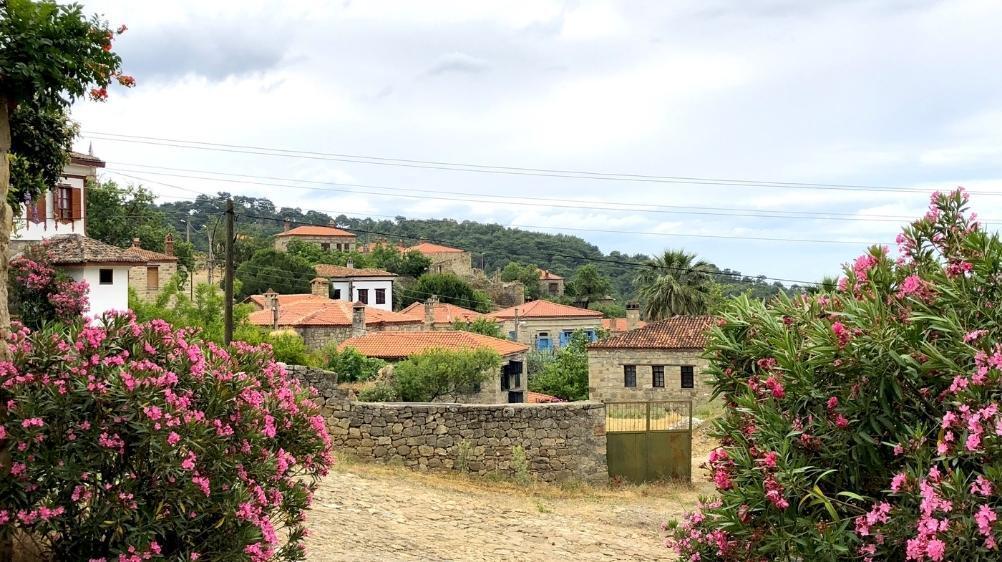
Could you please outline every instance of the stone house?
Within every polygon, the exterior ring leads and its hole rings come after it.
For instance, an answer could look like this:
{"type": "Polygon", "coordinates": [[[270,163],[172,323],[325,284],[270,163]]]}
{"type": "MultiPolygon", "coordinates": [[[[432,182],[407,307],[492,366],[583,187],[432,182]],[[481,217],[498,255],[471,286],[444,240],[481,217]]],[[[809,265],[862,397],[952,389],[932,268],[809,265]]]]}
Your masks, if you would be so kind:
{"type": "Polygon", "coordinates": [[[602,328],[610,335],[614,335],[646,326],[648,323],[640,319],[640,314],[639,305],[635,303],[630,303],[625,306],[627,314],[625,318],[604,318],[602,321],[602,328]]]}
{"type": "Polygon", "coordinates": [[[560,296],[564,294],[565,288],[565,279],[558,275],[543,269],[539,269],[539,278],[540,294],[550,296],[560,296]]]}
{"type": "Polygon", "coordinates": [[[590,340],[595,341],[602,326],[603,313],[595,311],[556,303],[544,300],[529,301],[523,305],[506,308],[486,315],[502,323],[502,332],[507,334],[509,340],[523,343],[541,351],[549,351],[566,345],[575,331],[581,330],[588,334],[590,340]]]}
{"type": "Polygon", "coordinates": [[[125,253],[141,258],[145,262],[130,268],[128,276],[129,285],[141,300],[154,300],[177,272],[178,259],[174,254],[174,243],[172,235],[168,233],[165,238],[165,253],[142,249],[139,238],[134,238],[131,246],[125,249],[125,253]]]}
{"type": "Polygon", "coordinates": [[[105,167],[105,162],[92,155],[70,152],[69,161],[64,167],[62,176],[57,184],[49,189],[30,205],[24,205],[18,218],[14,220],[11,242],[11,251],[20,251],[28,244],[40,241],[57,235],[68,234],[86,235],[86,200],[85,193],[87,182],[96,179],[97,169],[105,167]]]}
{"type": "Polygon", "coordinates": [[[487,348],[497,352],[502,358],[502,366],[492,381],[484,382],[475,393],[449,397],[450,401],[470,403],[521,403],[526,401],[524,368],[525,354],[529,349],[526,345],[471,332],[445,330],[439,331],[405,332],[379,332],[351,338],[339,344],[338,349],[354,348],[363,355],[392,362],[400,361],[417,354],[434,349],[453,351],[487,348]]]}
{"type": "Polygon", "coordinates": [[[318,298],[314,295],[294,300],[288,304],[280,304],[279,295],[271,292],[264,294],[264,308],[251,313],[248,318],[250,323],[265,329],[292,329],[300,335],[310,349],[316,350],[332,343],[339,343],[352,337],[362,335],[371,331],[418,331],[424,327],[421,320],[366,305],[362,303],[318,298]]]}
{"type": "Polygon", "coordinates": [[[433,296],[428,298],[425,302],[416,301],[398,312],[402,314],[421,319],[425,330],[452,330],[455,321],[472,322],[485,316],[481,313],[449,303],[440,303],[437,297],[433,296]]]}
{"type": "Polygon", "coordinates": [[[128,300],[129,274],[131,268],[144,262],[143,258],[131,254],[120,248],[77,234],[63,234],[50,237],[44,242],[52,264],[76,281],[87,281],[89,288],[88,292],[89,308],[88,315],[97,316],[110,311],[123,311],[129,308],[128,300]]]}
{"type": "Polygon", "coordinates": [[[289,229],[287,223],[285,230],[275,236],[274,247],[277,251],[286,251],[289,243],[293,240],[316,244],[326,251],[352,251],[356,249],[357,241],[356,236],[350,232],[333,227],[306,225],[289,229]]]}
{"type": "MultiPolygon", "coordinates": [[[[393,283],[397,276],[392,273],[383,270],[371,268],[355,268],[350,259],[346,266],[319,264],[314,268],[318,277],[329,281],[329,297],[333,299],[348,302],[360,302],[369,306],[387,311],[392,311],[393,305],[393,283]]],[[[312,290],[316,294],[316,287],[312,290]]]]}
{"type": "Polygon", "coordinates": [[[704,350],[707,333],[716,322],[713,316],[676,316],[667,320],[650,323],[643,327],[604,339],[588,346],[589,399],[603,402],[626,402],[660,400],[692,400],[698,403],[708,400],[712,390],[704,374],[708,361],[701,356],[704,350]]]}
{"type": "Polygon", "coordinates": [[[471,253],[461,249],[425,242],[406,248],[406,251],[417,251],[430,259],[429,273],[453,273],[465,278],[473,275],[472,258],[471,253]]]}

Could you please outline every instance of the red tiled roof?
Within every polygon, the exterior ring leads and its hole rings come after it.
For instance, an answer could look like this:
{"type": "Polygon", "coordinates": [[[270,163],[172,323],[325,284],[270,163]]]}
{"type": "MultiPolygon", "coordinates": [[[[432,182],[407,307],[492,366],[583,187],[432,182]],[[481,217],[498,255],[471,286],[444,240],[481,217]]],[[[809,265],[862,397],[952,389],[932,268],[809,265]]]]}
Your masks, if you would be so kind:
{"type": "Polygon", "coordinates": [[[426,242],[423,242],[406,249],[409,251],[413,250],[425,254],[454,253],[462,253],[466,251],[464,250],[450,247],[426,242]]]}
{"type": "Polygon", "coordinates": [[[552,403],[565,402],[565,400],[547,394],[530,391],[526,393],[526,403],[552,403]]]}
{"type": "Polygon", "coordinates": [[[563,280],[564,278],[560,276],[550,272],[546,270],[540,269],[539,272],[539,280],[563,280]]]}
{"type": "Polygon", "coordinates": [[[71,163],[76,164],[104,168],[106,163],[98,157],[92,155],[71,151],[69,154],[71,163]]]}
{"type": "Polygon", "coordinates": [[[320,236],[343,237],[349,237],[353,238],[357,237],[353,233],[332,227],[305,225],[296,227],[276,235],[277,237],[292,236],[320,236]]]}
{"type": "Polygon", "coordinates": [[[712,316],[676,316],[666,320],[650,323],[643,327],[604,339],[589,345],[588,349],[614,349],[618,348],[631,349],[702,349],[705,345],[707,333],[717,320],[712,316]]]}
{"type": "MultiPolygon", "coordinates": [[[[282,294],[277,296],[278,302],[280,307],[294,303],[303,301],[324,302],[333,300],[330,298],[307,293],[305,294],[282,294]]],[[[266,308],[266,301],[264,295],[257,294],[248,296],[245,301],[249,301],[261,308],[266,308]]]]}
{"type": "Polygon", "coordinates": [[[407,357],[433,349],[453,350],[487,348],[491,349],[503,356],[527,352],[528,346],[518,343],[470,332],[454,331],[392,332],[375,332],[349,339],[339,344],[338,349],[342,350],[348,347],[356,348],[362,355],[387,359],[394,359],[407,357]]]}
{"type": "Polygon", "coordinates": [[[167,254],[145,249],[135,246],[130,246],[124,250],[125,253],[139,257],[148,262],[177,262],[179,258],[167,254]]]}
{"type": "Polygon", "coordinates": [[[367,277],[395,277],[395,274],[383,270],[371,268],[352,268],[341,266],[326,264],[317,264],[315,268],[316,273],[319,277],[332,278],[367,277]]]}
{"type": "MultiPolygon", "coordinates": [[[[278,327],[331,327],[338,326],[347,327],[352,325],[352,302],[331,300],[320,301],[310,299],[302,300],[279,306],[278,327]]],[[[366,326],[419,324],[420,321],[407,316],[373,307],[365,306],[366,326]]],[[[272,311],[265,309],[250,313],[248,321],[254,325],[270,327],[273,321],[272,311]]]]}
{"type": "Polygon", "coordinates": [[[46,249],[50,257],[51,262],[56,265],[68,265],[93,263],[98,264],[112,264],[135,265],[145,262],[143,258],[128,253],[123,249],[77,234],[68,234],[66,235],[56,235],[41,243],[46,249]]]}
{"type": "MultiPolygon", "coordinates": [[[[471,322],[485,315],[450,303],[438,303],[433,307],[434,323],[452,323],[457,320],[461,320],[465,322],[471,322]]],[[[399,311],[402,314],[410,316],[424,321],[425,307],[425,303],[421,301],[417,301],[399,311]]]]}
{"type": "MultiPolygon", "coordinates": [[[[614,333],[624,332],[628,330],[628,323],[626,318],[604,318],[602,321],[602,328],[614,333]]],[[[647,325],[647,322],[642,320],[638,320],[634,328],[641,328],[647,325]]]]}
{"type": "Polygon", "coordinates": [[[593,318],[598,319],[604,317],[601,312],[556,303],[544,300],[535,300],[524,304],[499,310],[487,315],[488,317],[507,320],[515,318],[517,308],[518,317],[523,318],[593,318]]]}

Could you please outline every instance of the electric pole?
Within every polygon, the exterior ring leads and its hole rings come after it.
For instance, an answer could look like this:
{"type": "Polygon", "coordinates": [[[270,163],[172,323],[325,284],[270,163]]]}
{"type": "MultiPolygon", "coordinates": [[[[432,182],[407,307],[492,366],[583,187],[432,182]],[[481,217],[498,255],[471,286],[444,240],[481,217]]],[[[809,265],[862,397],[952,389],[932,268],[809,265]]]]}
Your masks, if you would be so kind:
{"type": "Polygon", "coordinates": [[[224,276],[224,342],[227,346],[232,342],[233,332],[233,283],[234,269],[235,215],[233,202],[231,198],[227,200],[226,211],[225,265],[224,276]]]}

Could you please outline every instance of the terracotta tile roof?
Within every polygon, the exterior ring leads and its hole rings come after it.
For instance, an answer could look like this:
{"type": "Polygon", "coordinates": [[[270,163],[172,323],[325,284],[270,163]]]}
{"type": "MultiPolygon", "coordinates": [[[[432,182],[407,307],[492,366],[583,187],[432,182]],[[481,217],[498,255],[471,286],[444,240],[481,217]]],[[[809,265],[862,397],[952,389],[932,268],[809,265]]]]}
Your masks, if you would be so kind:
{"type": "Polygon", "coordinates": [[[539,280],[563,280],[564,278],[560,276],[546,270],[540,269],[539,272],[539,280]]]}
{"type": "MultiPolygon", "coordinates": [[[[602,321],[602,328],[614,333],[623,332],[628,331],[627,327],[628,323],[626,318],[604,318],[602,321]]],[[[634,328],[641,328],[647,325],[647,322],[642,320],[638,320],[634,328]]]]}
{"type": "MultiPolygon", "coordinates": [[[[333,300],[330,298],[307,293],[305,294],[288,294],[278,295],[278,302],[280,307],[294,303],[303,301],[324,302],[333,300]]],[[[264,295],[257,294],[248,296],[244,302],[250,302],[262,309],[266,308],[266,301],[264,295]]]]}
{"type": "Polygon", "coordinates": [[[357,237],[353,233],[332,227],[305,225],[296,227],[284,232],[278,233],[276,237],[295,236],[320,236],[343,237],[349,237],[353,238],[357,237]]]}
{"type": "Polygon", "coordinates": [[[614,349],[618,348],[633,349],[649,348],[656,349],[702,349],[705,345],[707,333],[717,320],[712,316],[676,316],[669,319],[650,323],[643,327],[604,339],[589,345],[588,349],[614,349]]]}
{"type": "Polygon", "coordinates": [[[136,256],[147,262],[178,262],[178,257],[145,249],[135,246],[131,246],[124,250],[125,253],[136,256]]]}
{"type": "Polygon", "coordinates": [[[401,332],[392,331],[388,332],[375,332],[349,339],[339,344],[338,349],[342,350],[352,346],[365,356],[389,359],[402,358],[433,349],[457,350],[466,349],[489,348],[504,356],[527,352],[528,346],[518,343],[470,332],[452,331],[401,332]]]}
{"type": "Polygon", "coordinates": [[[526,403],[552,403],[565,402],[565,400],[557,397],[542,393],[532,392],[530,391],[526,393],[526,403]]]}
{"type": "Polygon", "coordinates": [[[519,318],[591,318],[600,319],[604,315],[600,312],[556,303],[544,300],[534,300],[518,306],[502,309],[486,315],[489,317],[506,320],[515,318],[517,308],[519,318]]]}
{"type": "Polygon", "coordinates": [[[406,249],[409,251],[414,250],[424,254],[455,253],[462,253],[466,251],[464,250],[450,247],[426,242],[423,242],[406,249]]]}
{"type": "Polygon", "coordinates": [[[70,162],[76,164],[91,166],[103,168],[106,163],[98,157],[91,155],[72,151],[69,153],[70,157],[70,162]]]}
{"type": "Polygon", "coordinates": [[[42,243],[46,248],[53,264],[62,265],[85,264],[89,263],[100,264],[124,264],[131,265],[146,262],[143,258],[128,253],[123,249],[77,234],[55,235],[42,243]]]}
{"type": "Polygon", "coordinates": [[[343,266],[324,264],[319,264],[315,266],[316,273],[319,277],[332,278],[371,277],[395,277],[395,274],[383,270],[371,268],[351,268],[343,266]]]}
{"type": "MultiPolygon", "coordinates": [[[[331,300],[320,301],[308,299],[295,301],[284,306],[280,304],[278,326],[283,327],[350,327],[352,323],[352,302],[331,300]]],[[[366,325],[372,327],[386,325],[413,325],[421,322],[410,317],[366,305],[365,309],[366,325]]],[[[248,318],[251,324],[270,327],[273,319],[271,310],[264,309],[250,313],[248,318]]]]}
{"type": "MultiPolygon", "coordinates": [[[[465,322],[471,322],[485,315],[450,303],[437,303],[433,309],[434,323],[446,323],[450,324],[457,320],[461,320],[465,322]]],[[[425,303],[421,301],[417,301],[399,311],[402,314],[410,316],[424,321],[425,307],[425,303]]]]}

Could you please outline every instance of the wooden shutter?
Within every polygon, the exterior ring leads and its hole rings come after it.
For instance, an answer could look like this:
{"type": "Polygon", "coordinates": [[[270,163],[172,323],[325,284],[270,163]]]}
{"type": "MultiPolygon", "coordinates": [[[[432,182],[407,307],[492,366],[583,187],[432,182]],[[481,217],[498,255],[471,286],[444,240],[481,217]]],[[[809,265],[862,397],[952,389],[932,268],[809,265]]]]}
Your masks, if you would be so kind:
{"type": "Polygon", "coordinates": [[[83,218],[83,210],[82,189],[78,188],[71,188],[71,216],[73,220],[78,220],[83,218]]]}
{"type": "Polygon", "coordinates": [[[42,193],[34,204],[32,209],[29,210],[29,221],[36,223],[45,223],[47,212],[46,204],[47,198],[47,193],[42,193]]]}
{"type": "Polygon", "coordinates": [[[152,291],[159,291],[159,266],[147,266],[147,290],[152,291]]]}

